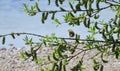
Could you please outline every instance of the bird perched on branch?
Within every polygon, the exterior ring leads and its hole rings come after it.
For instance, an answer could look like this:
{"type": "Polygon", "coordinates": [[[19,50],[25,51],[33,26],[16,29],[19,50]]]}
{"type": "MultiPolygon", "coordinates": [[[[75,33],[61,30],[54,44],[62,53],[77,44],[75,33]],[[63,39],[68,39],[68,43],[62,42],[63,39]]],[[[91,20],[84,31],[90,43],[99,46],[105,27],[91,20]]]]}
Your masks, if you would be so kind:
{"type": "Polygon", "coordinates": [[[74,37],[75,34],[73,30],[72,29],[68,29],[69,38],[70,37],[74,37]]]}

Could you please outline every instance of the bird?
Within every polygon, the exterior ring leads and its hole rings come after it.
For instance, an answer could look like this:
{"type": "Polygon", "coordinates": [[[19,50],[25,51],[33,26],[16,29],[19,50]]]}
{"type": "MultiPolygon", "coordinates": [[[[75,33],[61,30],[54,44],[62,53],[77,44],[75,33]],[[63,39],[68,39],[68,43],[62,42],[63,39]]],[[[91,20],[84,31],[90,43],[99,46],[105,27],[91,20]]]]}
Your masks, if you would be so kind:
{"type": "Polygon", "coordinates": [[[72,29],[68,29],[68,33],[69,37],[74,37],[75,35],[74,31],[72,29]]]}

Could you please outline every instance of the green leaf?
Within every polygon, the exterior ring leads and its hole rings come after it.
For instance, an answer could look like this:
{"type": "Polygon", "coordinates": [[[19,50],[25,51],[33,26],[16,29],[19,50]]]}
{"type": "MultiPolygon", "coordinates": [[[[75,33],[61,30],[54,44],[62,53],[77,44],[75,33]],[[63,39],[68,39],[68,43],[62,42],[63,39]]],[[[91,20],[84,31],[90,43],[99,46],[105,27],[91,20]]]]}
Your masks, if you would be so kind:
{"type": "Polygon", "coordinates": [[[99,4],[101,0],[96,0],[96,6],[99,12],[100,9],[99,4]]]}
{"type": "Polygon", "coordinates": [[[61,24],[57,18],[54,19],[54,20],[56,24],[61,24]]]}
{"type": "Polygon", "coordinates": [[[42,15],[42,19],[41,20],[44,25],[45,16],[45,13],[43,11],[42,15]]]}
{"type": "Polygon", "coordinates": [[[95,22],[95,28],[99,30],[100,30],[100,26],[99,28],[97,24],[99,23],[97,22],[95,22]]]}
{"type": "Polygon", "coordinates": [[[14,33],[11,33],[12,38],[15,39],[14,33]]]}
{"type": "Polygon", "coordinates": [[[24,2],[23,5],[24,7],[23,8],[26,13],[30,12],[29,11],[29,10],[26,4],[24,2]]]}
{"type": "Polygon", "coordinates": [[[99,18],[99,15],[95,15],[94,18],[97,19],[99,18]]]}
{"type": "Polygon", "coordinates": [[[41,67],[40,67],[40,71],[46,71],[41,67]]]}
{"type": "Polygon", "coordinates": [[[69,4],[74,13],[76,13],[76,11],[70,1],[69,4]]]}
{"type": "Polygon", "coordinates": [[[52,15],[51,19],[53,20],[55,17],[55,12],[53,12],[52,15]]]}
{"type": "Polygon", "coordinates": [[[51,1],[49,0],[48,0],[48,4],[49,6],[51,1]]]}
{"type": "Polygon", "coordinates": [[[88,20],[88,29],[90,26],[91,22],[90,21],[90,17],[88,20]]]}
{"type": "Polygon", "coordinates": [[[51,61],[50,56],[49,54],[47,57],[49,61],[51,61]]]}
{"type": "Polygon", "coordinates": [[[81,10],[80,5],[80,4],[79,2],[76,6],[76,10],[79,11],[81,10]]]}
{"type": "Polygon", "coordinates": [[[56,65],[58,65],[54,62],[52,65],[52,67],[51,71],[55,71],[56,65]]]}
{"type": "Polygon", "coordinates": [[[67,59],[64,59],[63,62],[64,65],[67,65],[69,63],[67,59]]]}
{"type": "Polygon", "coordinates": [[[59,6],[58,1],[59,0],[55,0],[55,3],[57,7],[59,6]]]}
{"type": "Polygon", "coordinates": [[[59,63],[59,67],[58,71],[61,71],[62,69],[63,64],[61,60],[59,63]]]}
{"type": "Polygon", "coordinates": [[[48,16],[48,12],[46,12],[45,15],[44,19],[46,20],[48,16]]]}
{"type": "Polygon", "coordinates": [[[39,7],[37,2],[35,2],[35,7],[39,13],[41,11],[39,7]]]}
{"type": "Polygon", "coordinates": [[[27,57],[31,57],[33,55],[25,51],[25,54],[27,57]]]}
{"type": "Polygon", "coordinates": [[[103,64],[104,63],[108,63],[108,61],[103,59],[102,57],[103,64]]]}
{"type": "Polygon", "coordinates": [[[57,57],[55,52],[53,52],[53,59],[57,61],[60,59],[57,57]]]}
{"type": "Polygon", "coordinates": [[[19,58],[24,59],[25,61],[26,57],[24,52],[20,52],[19,58]]]}
{"type": "Polygon", "coordinates": [[[3,37],[2,40],[2,44],[5,44],[5,37],[3,37]]]}
{"type": "Polygon", "coordinates": [[[102,64],[100,67],[100,71],[103,71],[104,66],[102,64]]]}
{"type": "Polygon", "coordinates": [[[42,62],[42,59],[40,58],[38,58],[34,61],[39,64],[42,62]]]}
{"type": "Polygon", "coordinates": [[[60,4],[63,4],[64,0],[59,0],[60,4]]]}
{"type": "Polygon", "coordinates": [[[103,29],[101,33],[102,33],[102,37],[106,42],[108,40],[106,35],[105,34],[105,30],[103,29]]]}
{"type": "Polygon", "coordinates": [[[88,0],[87,2],[86,0],[84,5],[87,10],[87,8],[88,0]]]}
{"type": "Polygon", "coordinates": [[[84,26],[87,27],[88,27],[86,22],[87,20],[85,16],[84,21],[84,26]]]}
{"type": "Polygon", "coordinates": [[[62,52],[61,53],[62,48],[59,47],[57,50],[57,52],[59,56],[59,57],[63,57],[62,52]]]}

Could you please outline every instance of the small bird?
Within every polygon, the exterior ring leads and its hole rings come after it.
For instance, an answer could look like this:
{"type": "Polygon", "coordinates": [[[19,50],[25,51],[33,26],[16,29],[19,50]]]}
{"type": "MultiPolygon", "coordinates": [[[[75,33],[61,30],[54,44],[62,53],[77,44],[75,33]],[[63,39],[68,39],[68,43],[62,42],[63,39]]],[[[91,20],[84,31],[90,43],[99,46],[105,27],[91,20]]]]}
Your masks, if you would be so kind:
{"type": "Polygon", "coordinates": [[[73,30],[72,29],[68,29],[69,38],[70,37],[74,37],[75,34],[73,30]]]}

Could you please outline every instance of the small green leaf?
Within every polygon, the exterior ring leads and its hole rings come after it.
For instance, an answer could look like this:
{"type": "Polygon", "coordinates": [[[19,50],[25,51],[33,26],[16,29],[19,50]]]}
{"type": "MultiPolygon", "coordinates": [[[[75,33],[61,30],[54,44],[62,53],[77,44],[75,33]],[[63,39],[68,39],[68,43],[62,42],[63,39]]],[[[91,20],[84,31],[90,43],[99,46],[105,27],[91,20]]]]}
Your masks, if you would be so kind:
{"type": "Polygon", "coordinates": [[[15,39],[14,33],[11,33],[12,38],[15,39]]]}
{"type": "Polygon", "coordinates": [[[5,37],[3,37],[2,40],[2,44],[5,44],[5,37]]]}
{"type": "Polygon", "coordinates": [[[24,3],[23,2],[24,10],[27,14],[29,11],[29,10],[26,4],[24,3]]]}
{"type": "Polygon", "coordinates": [[[61,71],[62,70],[62,66],[63,64],[61,60],[59,63],[59,70],[57,71],[61,71]]]}
{"type": "Polygon", "coordinates": [[[45,13],[43,11],[42,16],[42,20],[41,18],[42,23],[44,23],[45,17],[45,13]]]}
{"type": "Polygon", "coordinates": [[[47,57],[49,61],[51,61],[50,56],[49,54],[47,57]]]}
{"type": "Polygon", "coordinates": [[[90,21],[90,17],[88,20],[88,29],[90,26],[91,22],[90,21]]]}
{"type": "Polygon", "coordinates": [[[97,24],[99,23],[97,22],[95,22],[95,28],[99,30],[100,29],[97,24]]]}
{"type": "Polygon", "coordinates": [[[27,57],[31,57],[33,55],[25,51],[25,54],[27,57]]]}
{"type": "Polygon", "coordinates": [[[45,15],[44,19],[46,20],[48,16],[48,12],[46,12],[45,15]]]}
{"type": "Polygon", "coordinates": [[[63,62],[64,65],[67,65],[69,63],[67,59],[64,59],[63,62]]]}
{"type": "Polygon", "coordinates": [[[48,0],[48,4],[49,6],[51,1],[49,0],[48,0]]]}
{"type": "Polygon", "coordinates": [[[102,64],[100,67],[100,71],[103,71],[104,66],[102,64]]]}
{"type": "Polygon", "coordinates": [[[52,67],[51,71],[55,71],[56,65],[58,65],[54,62],[52,65],[52,67]]]}
{"type": "Polygon", "coordinates": [[[56,24],[61,24],[57,18],[54,19],[54,20],[56,24]]]}
{"type": "Polygon", "coordinates": [[[51,19],[53,20],[55,17],[55,12],[53,12],[52,15],[51,19]]]}
{"type": "Polygon", "coordinates": [[[19,58],[26,60],[24,59],[26,59],[25,54],[24,52],[21,52],[19,56],[19,58]]]}
{"type": "Polygon", "coordinates": [[[57,52],[60,57],[63,57],[62,52],[61,53],[62,48],[59,48],[58,47],[57,52]]]}
{"type": "Polygon", "coordinates": [[[59,0],[55,0],[55,3],[57,7],[59,6],[58,1],[59,0]]]}
{"type": "Polygon", "coordinates": [[[35,2],[35,6],[38,12],[40,12],[41,11],[39,7],[37,2],[35,2]]]}
{"type": "Polygon", "coordinates": [[[57,61],[59,60],[58,57],[57,57],[55,52],[53,52],[53,59],[57,61]]]}
{"type": "Polygon", "coordinates": [[[77,11],[81,10],[80,5],[80,4],[79,2],[76,6],[76,10],[79,10],[77,11]]]}
{"type": "Polygon", "coordinates": [[[96,0],[96,6],[99,12],[100,9],[99,4],[101,0],[96,0]]]}
{"type": "Polygon", "coordinates": [[[63,4],[64,0],[59,0],[60,4],[63,4]]]}
{"type": "Polygon", "coordinates": [[[74,13],[76,13],[76,11],[70,1],[69,4],[74,13]]]}
{"type": "Polygon", "coordinates": [[[108,63],[108,61],[103,59],[102,58],[103,63],[108,63]]]}
{"type": "Polygon", "coordinates": [[[95,15],[94,18],[97,19],[99,18],[99,15],[95,15]]]}
{"type": "Polygon", "coordinates": [[[87,5],[88,1],[85,1],[85,5],[84,3],[86,9],[87,9],[87,5]]]}
{"type": "Polygon", "coordinates": [[[88,27],[86,21],[86,16],[84,19],[84,26],[87,27],[88,27]]]}

